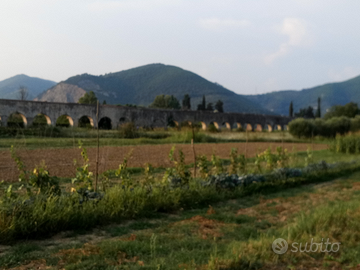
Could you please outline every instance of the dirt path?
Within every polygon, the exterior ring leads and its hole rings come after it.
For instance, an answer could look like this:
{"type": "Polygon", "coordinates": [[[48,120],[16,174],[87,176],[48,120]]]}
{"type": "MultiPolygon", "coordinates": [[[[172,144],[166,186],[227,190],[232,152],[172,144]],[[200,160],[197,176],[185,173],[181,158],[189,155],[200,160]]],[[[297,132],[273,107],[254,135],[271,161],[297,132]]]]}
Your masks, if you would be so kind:
{"type": "MultiPolygon", "coordinates": [[[[132,155],[128,162],[129,167],[143,167],[145,163],[149,163],[156,167],[166,167],[171,165],[168,158],[169,152],[173,144],[165,145],[142,145],[138,146],[104,147],[100,147],[99,170],[100,173],[106,170],[118,168],[119,164],[122,163],[124,157],[132,150],[132,155]]],[[[21,149],[16,152],[24,162],[28,170],[33,168],[44,160],[48,168],[51,175],[55,175],[61,177],[73,177],[75,173],[74,159],[78,160],[81,165],[82,162],[79,148],[67,148],[65,149],[43,149],[27,150],[21,149]]],[[[229,154],[232,148],[238,148],[239,153],[245,153],[245,143],[221,143],[217,144],[199,144],[195,145],[195,150],[197,155],[205,155],[209,158],[214,153],[222,158],[229,158],[229,154]]],[[[10,151],[0,151],[0,180],[11,181],[16,181],[18,176],[15,162],[11,158],[10,151]]],[[[281,143],[256,142],[258,143],[248,143],[247,150],[247,157],[253,157],[258,153],[263,151],[270,146],[275,151],[276,147],[281,146],[281,143]]],[[[191,145],[187,144],[178,144],[175,148],[182,149],[185,155],[185,163],[193,163],[193,155],[191,145]]],[[[306,151],[309,144],[301,143],[284,143],[284,147],[291,152],[294,146],[297,151],[306,151]]],[[[91,164],[90,170],[94,171],[94,167],[96,155],[96,148],[88,148],[87,150],[91,164]]],[[[314,150],[320,150],[327,149],[327,145],[319,144],[314,144],[314,150]]]]}

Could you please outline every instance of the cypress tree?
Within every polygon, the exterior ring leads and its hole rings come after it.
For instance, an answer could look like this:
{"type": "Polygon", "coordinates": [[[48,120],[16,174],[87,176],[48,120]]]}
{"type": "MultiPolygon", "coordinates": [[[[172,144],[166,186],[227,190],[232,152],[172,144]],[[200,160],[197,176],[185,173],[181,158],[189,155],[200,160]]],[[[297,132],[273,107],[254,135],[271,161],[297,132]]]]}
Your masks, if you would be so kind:
{"type": "Polygon", "coordinates": [[[316,113],[316,118],[321,118],[321,99],[322,98],[318,97],[318,105],[316,113]]]}
{"type": "Polygon", "coordinates": [[[292,117],[293,117],[293,102],[291,101],[289,108],[289,116],[292,117]]]}

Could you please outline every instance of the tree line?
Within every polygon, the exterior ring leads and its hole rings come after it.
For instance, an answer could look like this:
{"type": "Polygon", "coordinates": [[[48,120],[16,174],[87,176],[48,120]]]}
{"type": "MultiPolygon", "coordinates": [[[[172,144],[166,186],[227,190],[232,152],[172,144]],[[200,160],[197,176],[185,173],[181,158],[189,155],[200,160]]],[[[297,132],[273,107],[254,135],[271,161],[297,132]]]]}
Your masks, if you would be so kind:
{"type": "Polygon", "coordinates": [[[294,120],[289,123],[289,130],[291,134],[297,137],[301,137],[310,138],[314,136],[335,137],[337,133],[342,135],[347,133],[351,131],[360,131],[360,110],[357,104],[353,102],[351,102],[345,105],[340,105],[332,106],[324,116],[323,118],[308,117],[307,120],[305,117],[301,117],[294,120]]]}
{"type": "Polygon", "coordinates": [[[290,102],[289,109],[289,115],[290,117],[294,117],[294,116],[298,118],[300,117],[309,119],[312,118],[312,119],[317,118],[321,118],[321,99],[319,96],[317,101],[318,103],[318,105],[315,114],[314,113],[314,108],[311,106],[310,106],[306,108],[301,108],[298,113],[295,113],[294,115],[293,101],[290,102]]]}
{"type": "MultiPolygon", "coordinates": [[[[186,110],[191,110],[191,99],[189,94],[185,94],[181,104],[179,100],[173,95],[157,95],[154,100],[149,106],[149,108],[157,108],[170,109],[181,110],[179,109],[186,110]]],[[[213,103],[206,103],[206,99],[204,94],[201,103],[197,105],[197,110],[202,111],[211,111],[224,112],[223,106],[223,102],[219,99],[213,106],[213,103]]],[[[93,91],[90,91],[86,93],[85,92],[84,96],[79,99],[78,104],[96,104],[98,99],[93,91]]],[[[131,104],[127,104],[124,106],[136,107],[136,105],[131,104]]],[[[106,104],[106,101],[104,99],[103,104],[106,104]]]]}

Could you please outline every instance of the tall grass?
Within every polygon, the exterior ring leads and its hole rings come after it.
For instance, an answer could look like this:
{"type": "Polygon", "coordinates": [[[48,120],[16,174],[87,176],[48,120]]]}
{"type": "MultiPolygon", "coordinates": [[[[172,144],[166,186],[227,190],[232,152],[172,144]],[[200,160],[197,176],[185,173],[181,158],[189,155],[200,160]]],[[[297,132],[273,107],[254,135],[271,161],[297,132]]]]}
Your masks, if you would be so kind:
{"type": "Polygon", "coordinates": [[[356,154],[360,153],[360,138],[359,134],[350,134],[343,136],[337,135],[335,139],[329,145],[330,149],[334,152],[341,153],[356,154]]]}

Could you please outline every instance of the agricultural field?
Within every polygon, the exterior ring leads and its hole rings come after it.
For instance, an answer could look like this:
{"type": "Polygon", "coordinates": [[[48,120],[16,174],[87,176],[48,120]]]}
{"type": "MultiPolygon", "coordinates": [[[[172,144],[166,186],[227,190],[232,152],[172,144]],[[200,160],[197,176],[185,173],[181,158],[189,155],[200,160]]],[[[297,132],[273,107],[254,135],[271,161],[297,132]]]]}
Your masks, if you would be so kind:
{"type": "Polygon", "coordinates": [[[355,269],[360,263],[358,253],[360,247],[357,232],[360,226],[358,218],[360,177],[360,141],[357,136],[327,140],[319,139],[300,141],[285,132],[272,135],[266,142],[266,133],[223,132],[219,133],[197,133],[194,148],[190,145],[188,132],[170,131],[170,136],[159,135],[167,132],[155,131],[151,136],[158,136],[157,143],[145,144],[135,142],[120,146],[111,142],[119,139],[103,134],[100,140],[98,182],[95,178],[96,150],[93,135],[55,138],[49,137],[12,137],[1,140],[0,179],[4,180],[0,185],[0,269],[225,269],[355,269]],[[325,243],[324,238],[340,247],[337,251],[294,252],[290,249],[296,243],[325,243]],[[287,241],[289,248],[285,254],[275,254],[272,244],[278,237],[287,241]],[[72,140],[73,145],[61,142],[55,145],[48,141],[72,140]]]}
{"type": "MultiPolygon", "coordinates": [[[[128,161],[128,167],[135,167],[140,168],[149,162],[152,166],[165,168],[172,165],[168,157],[170,150],[174,145],[172,144],[166,144],[162,145],[149,145],[121,146],[115,147],[109,146],[101,147],[99,151],[99,172],[102,173],[109,170],[116,170],[125,157],[130,154],[128,161]]],[[[76,167],[73,161],[75,159],[81,161],[81,153],[78,147],[75,148],[49,149],[27,149],[21,148],[17,153],[24,163],[29,168],[34,168],[44,160],[51,175],[55,175],[59,177],[74,177],[76,172],[76,167]]],[[[278,147],[283,147],[290,152],[297,151],[304,152],[312,144],[300,143],[276,143],[258,142],[256,143],[221,143],[211,144],[207,143],[195,145],[195,151],[197,155],[204,155],[210,160],[212,154],[214,154],[222,159],[229,159],[229,155],[232,148],[237,148],[240,154],[246,154],[249,159],[264,151],[270,146],[273,152],[278,147]]],[[[0,162],[0,179],[8,181],[17,181],[18,177],[18,172],[15,161],[11,159],[10,149],[1,151],[0,162]]],[[[175,144],[176,149],[181,149],[185,156],[185,163],[190,164],[194,162],[193,151],[190,144],[175,144]]],[[[95,172],[96,148],[89,148],[87,152],[90,160],[90,170],[95,172]]],[[[327,144],[313,144],[314,151],[327,149],[327,144]]]]}

